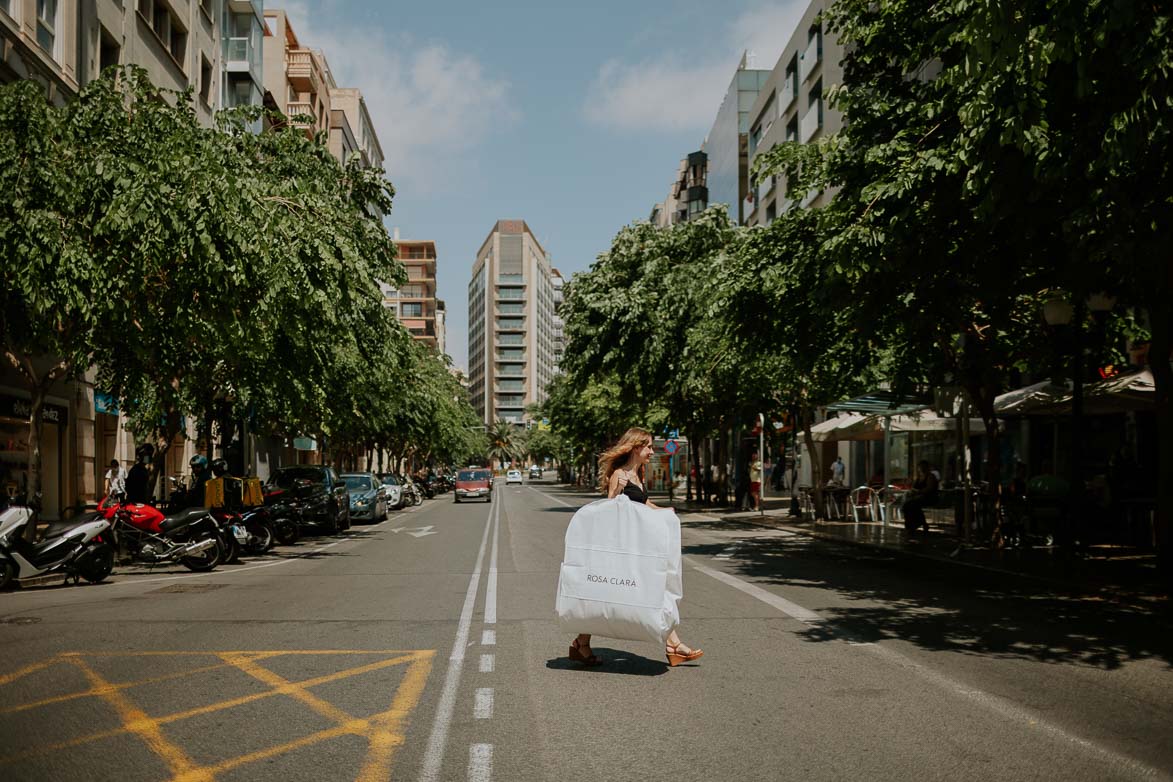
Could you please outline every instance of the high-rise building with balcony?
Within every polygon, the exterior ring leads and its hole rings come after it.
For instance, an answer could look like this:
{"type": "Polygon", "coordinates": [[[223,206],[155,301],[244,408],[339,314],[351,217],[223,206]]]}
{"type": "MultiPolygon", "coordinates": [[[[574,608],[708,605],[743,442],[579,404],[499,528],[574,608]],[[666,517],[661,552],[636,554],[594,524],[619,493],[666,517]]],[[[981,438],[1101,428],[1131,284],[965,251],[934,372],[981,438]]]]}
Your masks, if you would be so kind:
{"type": "Polygon", "coordinates": [[[407,282],[398,290],[384,288],[384,303],[394,308],[399,320],[415,339],[421,341],[440,352],[441,348],[437,330],[436,265],[436,252],[435,243],[431,241],[399,241],[396,230],[396,243],[400,262],[404,265],[407,275],[407,282]]]}
{"type": "MultiPolygon", "coordinates": [[[[748,155],[751,168],[755,157],[784,141],[808,143],[837,132],[842,125],[842,114],[827,105],[826,97],[831,87],[842,82],[843,48],[828,30],[822,16],[832,0],[812,0],[807,8],[750,110],[750,130],[748,140],[748,155]]],[[[796,206],[821,206],[828,202],[834,193],[814,191],[806,193],[793,193],[781,176],[771,176],[752,182],[742,209],[745,224],[767,225],[779,214],[796,206]]]]}
{"type": "Polygon", "coordinates": [[[525,420],[525,406],[545,401],[547,385],[555,375],[555,293],[554,274],[548,254],[523,220],[499,220],[478,251],[469,285],[469,400],[488,426],[498,419],[521,425],[525,420]]]}
{"type": "Polygon", "coordinates": [[[323,52],[302,46],[284,10],[265,9],[264,55],[263,84],[272,97],[275,106],[294,126],[303,128],[311,138],[320,132],[329,132],[331,116],[331,91],[337,87],[323,52]]]}
{"type": "MultiPolygon", "coordinates": [[[[265,25],[262,0],[223,0],[222,45],[223,81],[221,88],[219,105],[224,108],[243,106],[262,106],[264,101],[263,62],[263,47],[265,25]]],[[[262,120],[256,120],[251,129],[255,132],[261,132],[262,120]]]]}
{"type": "Polygon", "coordinates": [[[708,204],[723,204],[728,208],[730,220],[736,224],[744,221],[743,205],[749,189],[748,162],[748,135],[751,109],[763,85],[768,79],[772,71],[755,69],[748,66],[749,54],[744,52],[702,148],[707,155],[707,172],[708,204]]]}
{"type": "MultiPolygon", "coordinates": [[[[211,126],[216,109],[241,102],[228,93],[225,56],[234,30],[259,43],[261,0],[0,0],[0,84],[29,78],[43,85],[51,101],[60,106],[109,66],[133,63],[145,69],[154,85],[173,90],[194,89],[193,108],[200,123],[211,126]],[[249,24],[234,24],[237,17],[253,19],[249,24]]],[[[233,64],[259,79],[261,50],[236,47],[231,54],[244,58],[233,64]]],[[[249,101],[260,106],[260,92],[249,92],[249,101]]]]}
{"type": "Polygon", "coordinates": [[[564,289],[565,281],[561,273],[556,269],[551,269],[551,281],[553,288],[554,311],[553,328],[554,373],[557,374],[560,370],[565,345],[564,328],[564,323],[561,312],[561,308],[564,300],[564,289]]]}
{"type": "Polygon", "coordinates": [[[707,183],[708,155],[703,151],[696,151],[689,154],[681,160],[676,176],[670,186],[669,193],[665,201],[654,206],[649,219],[652,223],[661,227],[665,227],[684,222],[707,208],[709,197],[707,183]]]}

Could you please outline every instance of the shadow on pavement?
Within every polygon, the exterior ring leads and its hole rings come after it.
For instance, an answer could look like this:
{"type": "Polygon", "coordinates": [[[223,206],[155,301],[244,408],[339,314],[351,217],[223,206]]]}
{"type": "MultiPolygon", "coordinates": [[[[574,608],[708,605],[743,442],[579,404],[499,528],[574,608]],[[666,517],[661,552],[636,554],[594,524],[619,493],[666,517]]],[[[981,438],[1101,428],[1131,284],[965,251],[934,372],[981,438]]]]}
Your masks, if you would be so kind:
{"type": "MultiPolygon", "coordinates": [[[[912,560],[880,550],[858,549],[802,537],[740,540],[727,561],[743,576],[758,583],[827,590],[858,605],[810,606],[826,620],[798,634],[810,642],[848,639],[869,642],[893,639],[915,644],[925,649],[1000,658],[1029,660],[1113,670],[1132,660],[1158,659],[1173,669],[1173,639],[1169,619],[1158,612],[1059,590],[1009,574],[965,568],[927,560],[912,560]]],[[[712,555],[716,546],[686,546],[685,554],[712,555]]]]}
{"type": "Polygon", "coordinates": [[[669,670],[668,662],[653,660],[624,650],[595,646],[591,650],[603,660],[600,665],[587,667],[567,657],[552,658],[546,662],[547,669],[641,676],[661,676],[669,670]]]}

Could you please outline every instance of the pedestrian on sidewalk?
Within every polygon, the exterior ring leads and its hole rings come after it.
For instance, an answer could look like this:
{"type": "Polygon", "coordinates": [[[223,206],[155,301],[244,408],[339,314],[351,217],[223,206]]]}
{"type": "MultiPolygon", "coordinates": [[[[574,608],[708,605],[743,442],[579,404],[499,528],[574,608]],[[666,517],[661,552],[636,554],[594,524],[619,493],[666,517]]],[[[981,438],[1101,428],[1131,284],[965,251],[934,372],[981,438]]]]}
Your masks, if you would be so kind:
{"type": "Polygon", "coordinates": [[[104,479],[104,496],[110,497],[115,494],[120,495],[125,495],[127,472],[121,465],[117,459],[112,459],[109,464],[109,468],[105,474],[104,479]]]}
{"type": "Polygon", "coordinates": [[[922,460],[917,465],[916,477],[911,491],[901,506],[906,532],[910,533],[923,526],[925,532],[929,532],[924,507],[936,504],[939,500],[939,483],[929,463],[922,460]]]}
{"type": "MultiPolygon", "coordinates": [[[[618,443],[603,453],[599,459],[600,490],[607,492],[608,500],[623,494],[632,501],[644,504],[651,508],[659,507],[649,500],[645,485],[646,465],[654,454],[652,435],[646,430],[632,427],[622,436],[618,443]]],[[[701,650],[691,648],[682,643],[674,628],[666,639],[666,655],[671,666],[698,659],[704,654],[701,650]]],[[[601,660],[590,648],[591,634],[579,634],[570,645],[569,658],[589,666],[601,664],[601,660]]]]}
{"type": "Polygon", "coordinates": [[[755,449],[751,454],[749,468],[749,492],[752,505],[752,510],[761,510],[761,486],[763,467],[758,451],[755,449]]]}
{"type": "Polygon", "coordinates": [[[836,460],[832,465],[832,483],[837,486],[841,486],[845,485],[845,465],[842,456],[837,456],[836,460]]]}

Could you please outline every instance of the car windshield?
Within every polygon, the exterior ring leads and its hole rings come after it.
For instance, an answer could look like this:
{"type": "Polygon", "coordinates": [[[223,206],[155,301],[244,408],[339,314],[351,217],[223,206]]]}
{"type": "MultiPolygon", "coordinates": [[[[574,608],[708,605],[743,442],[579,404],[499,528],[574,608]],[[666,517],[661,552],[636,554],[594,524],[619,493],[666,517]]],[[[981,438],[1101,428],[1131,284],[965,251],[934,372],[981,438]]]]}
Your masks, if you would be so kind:
{"type": "Polygon", "coordinates": [[[399,485],[397,479],[392,475],[384,475],[381,480],[384,485],[396,486],[399,485]]]}
{"type": "Polygon", "coordinates": [[[276,471],[269,479],[269,483],[280,488],[289,489],[294,488],[297,481],[305,480],[317,484],[323,484],[325,480],[324,471],[319,468],[287,468],[276,471]]]}
{"type": "Polygon", "coordinates": [[[457,480],[462,482],[479,481],[487,480],[489,475],[487,471],[473,470],[467,470],[458,472],[457,480]]]}
{"type": "Polygon", "coordinates": [[[366,491],[375,488],[373,480],[369,476],[353,475],[342,476],[347,488],[351,490],[366,491]]]}

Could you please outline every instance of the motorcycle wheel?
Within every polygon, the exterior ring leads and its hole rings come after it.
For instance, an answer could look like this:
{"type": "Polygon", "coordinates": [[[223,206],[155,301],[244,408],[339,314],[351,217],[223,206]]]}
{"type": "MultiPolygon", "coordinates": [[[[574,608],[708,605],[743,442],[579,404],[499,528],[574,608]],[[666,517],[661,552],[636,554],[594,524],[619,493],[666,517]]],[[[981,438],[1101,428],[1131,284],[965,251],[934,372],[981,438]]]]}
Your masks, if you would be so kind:
{"type": "Polygon", "coordinates": [[[189,569],[196,572],[204,572],[213,570],[220,562],[224,554],[223,545],[219,536],[213,532],[203,532],[195,540],[212,539],[214,543],[212,547],[198,554],[181,558],[179,562],[189,569]]]}
{"type": "Polygon", "coordinates": [[[15,576],[15,567],[14,563],[8,560],[0,561],[0,590],[6,589],[13,581],[15,576]]]}
{"type": "Polygon", "coordinates": [[[114,562],[114,548],[107,544],[100,544],[91,551],[83,564],[78,570],[78,574],[89,583],[98,583],[106,579],[113,570],[114,562]]]}
{"type": "Polygon", "coordinates": [[[418,492],[416,492],[413,497],[413,505],[417,506],[422,505],[423,501],[423,496],[418,492]]]}
{"type": "Polygon", "coordinates": [[[283,545],[291,545],[297,542],[300,536],[300,531],[297,522],[290,519],[282,518],[274,522],[273,529],[275,538],[277,542],[283,545]]]}
{"type": "Polygon", "coordinates": [[[268,524],[260,524],[255,532],[252,533],[250,543],[245,546],[246,552],[252,554],[262,554],[271,549],[274,544],[274,531],[268,524]]]}
{"type": "Polygon", "coordinates": [[[233,563],[231,564],[239,563],[240,557],[241,546],[230,530],[224,530],[220,537],[222,557],[217,564],[233,563]]]}

